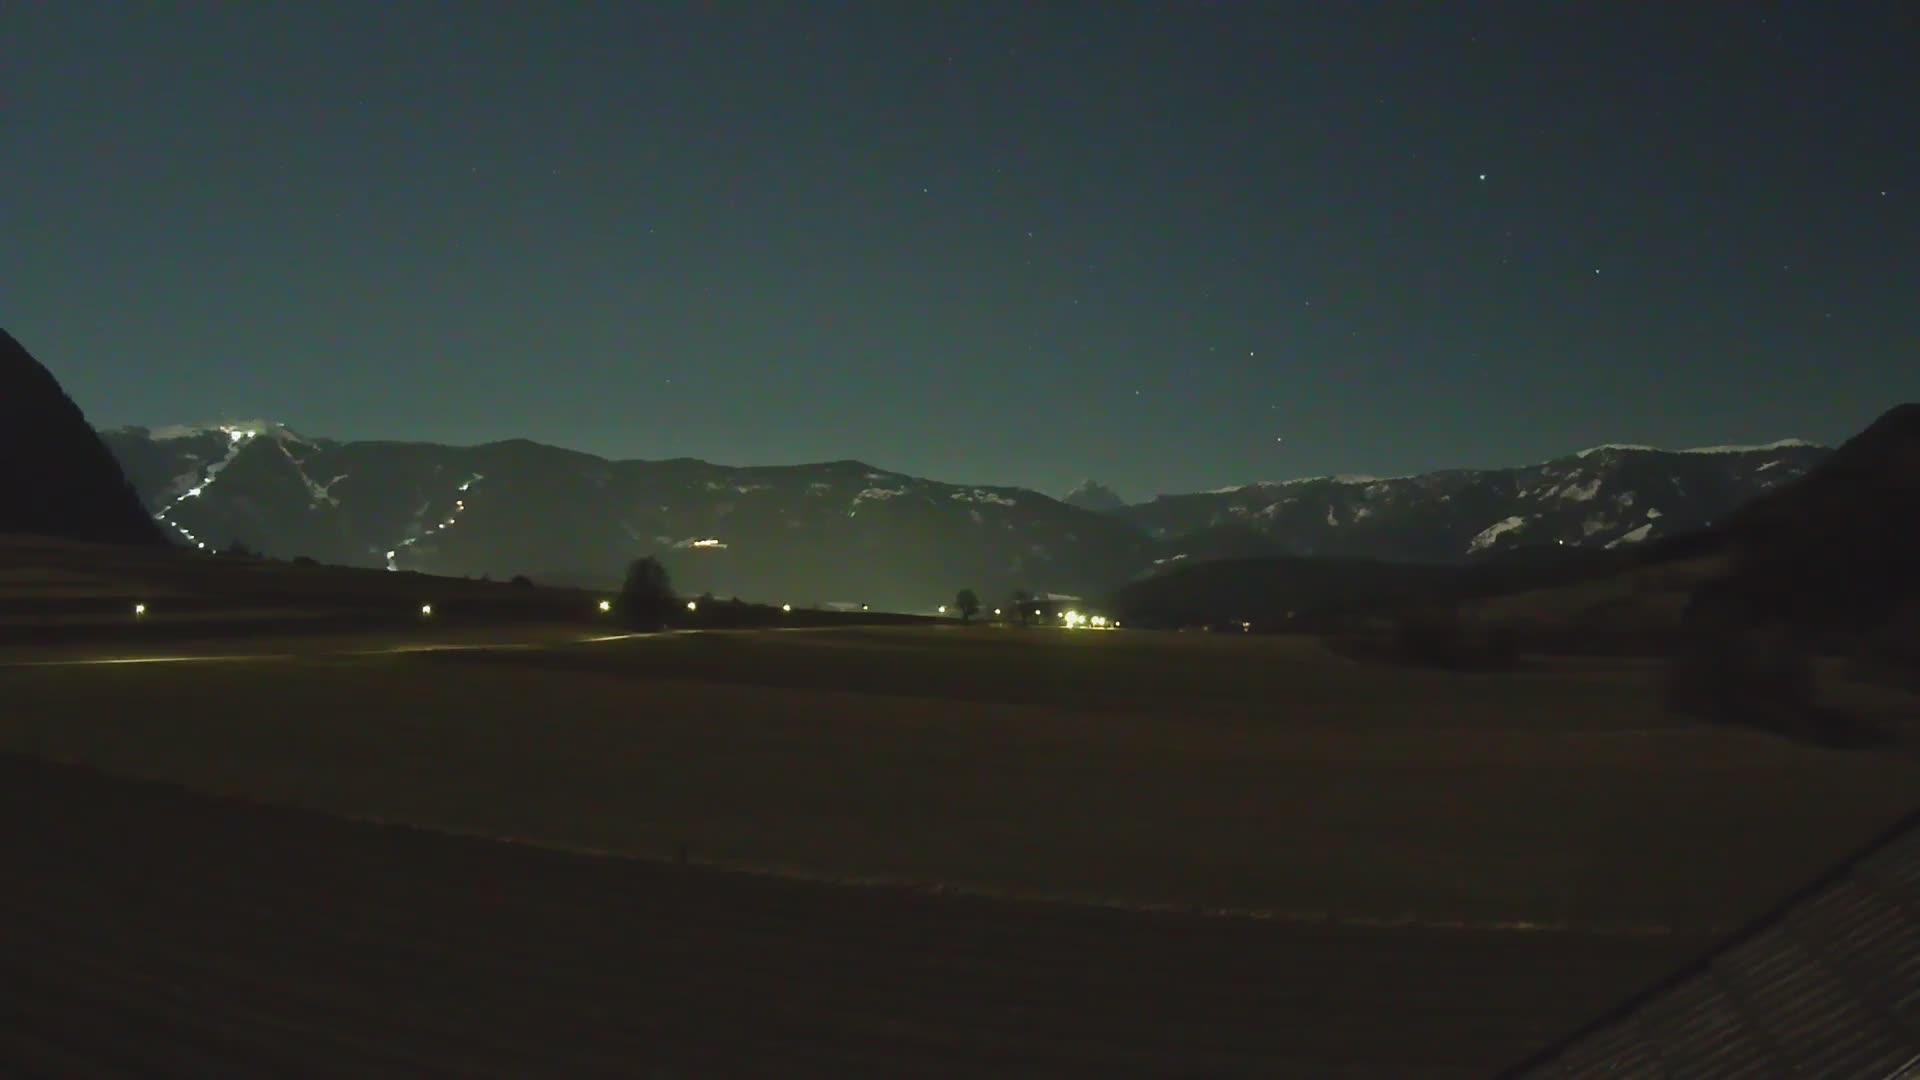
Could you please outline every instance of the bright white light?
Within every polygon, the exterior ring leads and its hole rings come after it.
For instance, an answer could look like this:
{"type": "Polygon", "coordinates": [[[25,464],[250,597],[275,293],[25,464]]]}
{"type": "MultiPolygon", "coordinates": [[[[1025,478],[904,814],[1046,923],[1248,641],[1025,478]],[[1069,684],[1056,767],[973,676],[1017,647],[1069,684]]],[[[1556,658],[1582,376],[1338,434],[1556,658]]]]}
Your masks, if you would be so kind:
{"type": "Polygon", "coordinates": [[[940,605],[938,609],[938,613],[942,614],[946,613],[947,608],[946,605],[940,605]]]}
{"type": "Polygon", "coordinates": [[[791,612],[792,608],[790,603],[783,603],[782,607],[782,611],[789,613],[791,612]]]}
{"type": "Polygon", "coordinates": [[[204,542],[197,542],[197,548],[203,550],[205,549],[206,545],[204,542]]]}
{"type": "Polygon", "coordinates": [[[1251,623],[1248,621],[1243,621],[1241,624],[1243,632],[1250,632],[1251,628],[1251,623]]]}
{"type": "Polygon", "coordinates": [[[397,552],[393,550],[386,551],[386,557],[388,560],[392,560],[396,558],[397,552]]]}
{"type": "Polygon", "coordinates": [[[999,608],[995,608],[992,613],[997,617],[1002,615],[1002,610],[999,608]]]}
{"type": "Polygon", "coordinates": [[[865,604],[861,604],[861,610],[864,612],[869,610],[869,605],[865,604]]]}
{"type": "Polygon", "coordinates": [[[612,606],[611,601],[603,599],[598,602],[598,610],[603,613],[611,612],[612,606]]]}
{"type": "Polygon", "coordinates": [[[423,604],[420,609],[420,612],[423,617],[430,617],[433,613],[433,608],[431,604],[423,604]]]}
{"type": "Polygon", "coordinates": [[[691,612],[693,611],[697,611],[697,601],[688,601],[686,605],[687,610],[691,612]]]}
{"type": "Polygon", "coordinates": [[[147,612],[147,606],[143,603],[135,603],[133,607],[133,611],[136,616],[144,616],[147,612]]]}

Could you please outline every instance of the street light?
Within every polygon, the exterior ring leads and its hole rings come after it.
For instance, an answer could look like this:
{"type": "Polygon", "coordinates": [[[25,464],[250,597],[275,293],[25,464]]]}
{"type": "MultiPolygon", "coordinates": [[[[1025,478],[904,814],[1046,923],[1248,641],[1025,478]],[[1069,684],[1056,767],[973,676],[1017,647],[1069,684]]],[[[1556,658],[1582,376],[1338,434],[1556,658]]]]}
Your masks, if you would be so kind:
{"type": "Polygon", "coordinates": [[[790,613],[792,609],[791,603],[783,603],[782,610],[785,613],[790,613]]]}
{"type": "Polygon", "coordinates": [[[147,604],[137,602],[133,606],[133,612],[136,617],[143,617],[147,612],[147,604]]]}
{"type": "Polygon", "coordinates": [[[420,613],[422,617],[431,617],[433,613],[433,606],[429,603],[421,604],[420,613]]]}
{"type": "Polygon", "coordinates": [[[946,605],[940,605],[938,609],[938,614],[945,614],[947,610],[946,605]]]}
{"type": "Polygon", "coordinates": [[[598,610],[602,613],[609,613],[612,609],[612,605],[610,600],[603,599],[598,602],[598,610]]]}
{"type": "Polygon", "coordinates": [[[686,604],[686,608],[689,612],[693,612],[697,611],[697,601],[690,600],[686,604]]]}

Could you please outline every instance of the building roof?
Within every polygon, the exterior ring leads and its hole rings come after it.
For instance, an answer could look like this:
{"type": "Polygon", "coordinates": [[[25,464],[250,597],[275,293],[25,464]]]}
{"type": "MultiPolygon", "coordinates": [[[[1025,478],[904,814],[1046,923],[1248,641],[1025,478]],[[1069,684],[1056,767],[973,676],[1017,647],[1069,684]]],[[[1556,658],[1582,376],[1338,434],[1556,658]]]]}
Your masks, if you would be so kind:
{"type": "Polygon", "coordinates": [[[1519,1080],[1584,1080],[1591,1077],[1693,1078],[1796,1076],[1884,1080],[1920,1078],[1920,813],[1903,821],[1709,954],[1506,1074],[1519,1080]]]}

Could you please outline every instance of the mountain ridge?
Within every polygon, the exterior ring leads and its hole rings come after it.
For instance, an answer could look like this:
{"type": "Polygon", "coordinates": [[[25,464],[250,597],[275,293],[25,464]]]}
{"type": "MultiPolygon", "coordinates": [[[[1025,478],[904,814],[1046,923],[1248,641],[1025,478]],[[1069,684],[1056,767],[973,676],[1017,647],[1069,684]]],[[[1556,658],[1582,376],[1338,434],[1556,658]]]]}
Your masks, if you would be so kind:
{"type": "Polygon", "coordinates": [[[1407,477],[1319,477],[1168,495],[1128,505],[1096,482],[1080,485],[1083,505],[1014,485],[951,484],[850,459],[781,465],[725,466],[690,458],[617,460],[519,438],[459,447],[425,442],[343,441],[303,435],[272,421],[105,430],[103,437],[158,518],[185,543],[214,548],[238,539],[269,554],[442,573],[511,575],[537,568],[587,584],[614,581],[627,560],[642,554],[661,554],[682,587],[797,602],[856,599],[908,610],[929,609],[964,584],[996,597],[1016,588],[1093,595],[1184,561],[1281,555],[1369,558],[1405,562],[1459,562],[1522,546],[1626,546],[1696,527],[1801,473],[1827,452],[1792,440],[1717,453],[1595,448],[1518,469],[1444,470],[1407,477]]]}

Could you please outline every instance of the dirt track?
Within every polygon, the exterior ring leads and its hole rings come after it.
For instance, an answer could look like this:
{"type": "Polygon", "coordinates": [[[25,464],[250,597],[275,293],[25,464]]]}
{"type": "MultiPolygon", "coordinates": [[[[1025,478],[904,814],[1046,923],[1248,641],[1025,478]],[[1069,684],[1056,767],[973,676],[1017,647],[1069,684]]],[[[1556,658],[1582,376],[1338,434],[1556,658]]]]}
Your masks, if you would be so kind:
{"type": "Polygon", "coordinates": [[[1328,930],[979,901],[879,890],[845,889],[555,854],[248,805],[7,757],[0,758],[0,817],[8,876],[0,898],[0,1070],[6,1074],[499,1075],[1485,1075],[1618,997],[1703,943],[1540,935],[1328,930]]]}

